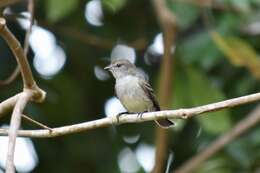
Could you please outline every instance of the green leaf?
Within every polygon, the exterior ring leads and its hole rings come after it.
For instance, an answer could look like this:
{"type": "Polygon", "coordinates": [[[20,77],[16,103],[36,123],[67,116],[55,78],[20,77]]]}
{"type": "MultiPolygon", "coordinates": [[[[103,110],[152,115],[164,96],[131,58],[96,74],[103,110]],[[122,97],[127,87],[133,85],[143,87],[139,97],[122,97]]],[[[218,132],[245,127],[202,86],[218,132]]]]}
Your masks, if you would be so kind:
{"type": "Polygon", "coordinates": [[[184,41],[179,45],[178,50],[186,63],[201,63],[202,66],[206,69],[208,69],[215,65],[220,59],[221,55],[220,51],[218,49],[215,45],[210,36],[208,32],[201,32],[191,36],[184,41]]]}
{"type": "Polygon", "coordinates": [[[128,0],[102,0],[102,3],[105,9],[107,9],[109,11],[114,13],[118,11],[124,7],[127,1],[128,0]]]}
{"type": "MultiPolygon", "coordinates": [[[[225,100],[225,96],[218,88],[213,85],[204,73],[194,68],[195,67],[179,64],[176,65],[177,68],[175,72],[176,77],[175,79],[174,88],[175,92],[174,93],[173,102],[174,108],[190,107],[202,105],[224,100],[225,100]]],[[[205,131],[209,133],[216,134],[224,132],[231,127],[230,115],[228,110],[219,111],[210,113],[206,113],[200,116],[196,116],[196,119],[200,124],[205,131]]]]}
{"type": "Polygon", "coordinates": [[[46,7],[47,19],[52,22],[56,22],[67,16],[72,12],[75,10],[78,5],[79,0],[47,0],[46,3],[46,7]]]}
{"type": "MultiPolygon", "coordinates": [[[[224,95],[217,87],[213,86],[211,82],[210,82],[205,74],[197,70],[190,68],[189,67],[188,71],[190,79],[191,85],[190,83],[191,89],[191,99],[194,105],[202,105],[219,101],[225,100],[225,96],[224,95]]],[[[224,110],[215,112],[209,113],[207,113],[201,116],[197,116],[196,118],[202,126],[207,132],[214,133],[221,133],[226,131],[231,127],[231,123],[229,114],[228,110],[224,110]]]]}

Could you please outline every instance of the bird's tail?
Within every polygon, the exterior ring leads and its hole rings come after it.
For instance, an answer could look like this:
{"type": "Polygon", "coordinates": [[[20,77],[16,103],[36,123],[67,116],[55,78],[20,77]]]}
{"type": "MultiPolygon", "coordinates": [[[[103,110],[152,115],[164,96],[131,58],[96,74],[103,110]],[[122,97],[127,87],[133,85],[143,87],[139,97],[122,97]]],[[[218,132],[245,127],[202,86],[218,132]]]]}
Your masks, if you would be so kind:
{"type": "Polygon", "coordinates": [[[156,120],[156,122],[160,127],[164,128],[168,128],[176,124],[168,119],[162,119],[160,120],[156,120]]]}

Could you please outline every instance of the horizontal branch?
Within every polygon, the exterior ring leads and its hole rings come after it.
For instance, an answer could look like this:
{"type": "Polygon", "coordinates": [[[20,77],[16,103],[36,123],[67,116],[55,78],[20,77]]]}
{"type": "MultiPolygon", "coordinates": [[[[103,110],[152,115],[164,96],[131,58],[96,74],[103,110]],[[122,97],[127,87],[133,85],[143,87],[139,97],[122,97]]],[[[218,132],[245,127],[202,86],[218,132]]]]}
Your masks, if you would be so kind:
{"type": "MultiPolygon", "coordinates": [[[[240,97],[219,102],[192,108],[173,110],[167,110],[155,112],[148,112],[143,114],[141,119],[138,114],[126,114],[121,116],[118,122],[116,116],[104,118],[98,120],[90,121],[78,124],[65,126],[56,128],[52,128],[52,131],[46,130],[18,130],[18,136],[31,137],[44,138],[60,136],[79,132],[86,131],[103,127],[128,123],[138,123],[146,121],[156,120],[165,118],[176,119],[185,119],[193,117],[193,116],[208,112],[216,111],[221,109],[233,107],[249,103],[259,101],[260,99],[260,93],[257,93],[249,95],[240,97]]],[[[6,136],[8,133],[8,129],[0,129],[0,136],[6,136]]]]}

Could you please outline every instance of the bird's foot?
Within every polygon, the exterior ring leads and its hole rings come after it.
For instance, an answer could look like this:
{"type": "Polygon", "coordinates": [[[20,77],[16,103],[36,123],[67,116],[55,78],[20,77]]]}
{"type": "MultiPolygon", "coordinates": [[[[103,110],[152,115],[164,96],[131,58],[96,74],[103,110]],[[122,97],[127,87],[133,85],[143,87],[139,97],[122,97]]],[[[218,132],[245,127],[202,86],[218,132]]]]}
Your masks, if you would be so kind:
{"type": "Polygon", "coordinates": [[[119,123],[119,119],[121,115],[127,114],[131,114],[131,112],[123,112],[119,113],[116,115],[117,123],[119,123]]]}
{"type": "Polygon", "coordinates": [[[139,112],[137,116],[138,118],[142,119],[143,113],[146,113],[148,111],[142,111],[144,112],[139,112]]]}

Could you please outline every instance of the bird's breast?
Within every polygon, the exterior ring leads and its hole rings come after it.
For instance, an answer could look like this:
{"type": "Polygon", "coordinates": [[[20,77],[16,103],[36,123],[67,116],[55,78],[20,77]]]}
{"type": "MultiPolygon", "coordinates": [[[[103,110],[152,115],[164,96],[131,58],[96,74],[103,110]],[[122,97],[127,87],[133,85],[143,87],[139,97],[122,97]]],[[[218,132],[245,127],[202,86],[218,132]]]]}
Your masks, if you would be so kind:
{"type": "Polygon", "coordinates": [[[152,103],[146,94],[143,90],[139,83],[139,81],[137,77],[133,76],[126,76],[126,77],[119,79],[117,79],[115,87],[116,94],[120,101],[126,109],[130,112],[141,112],[146,111],[150,108],[149,107],[153,106],[152,103]]]}

